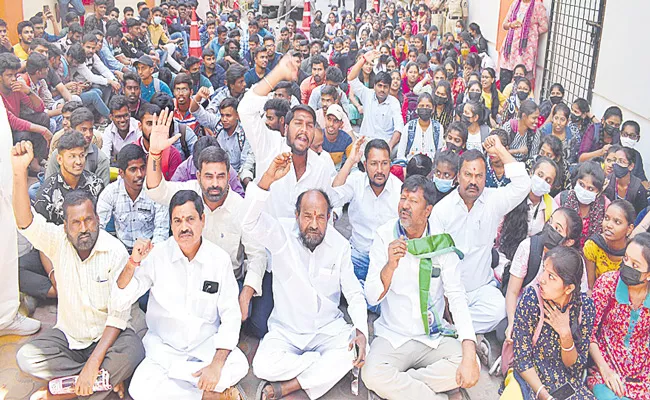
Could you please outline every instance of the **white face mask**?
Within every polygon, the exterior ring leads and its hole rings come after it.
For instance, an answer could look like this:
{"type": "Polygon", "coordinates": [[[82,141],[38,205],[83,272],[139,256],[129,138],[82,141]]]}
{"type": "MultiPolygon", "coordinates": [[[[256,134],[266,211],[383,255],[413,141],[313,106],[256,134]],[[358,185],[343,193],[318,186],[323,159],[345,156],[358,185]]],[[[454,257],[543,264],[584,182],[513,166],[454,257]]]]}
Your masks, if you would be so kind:
{"type": "Polygon", "coordinates": [[[158,16],[155,16],[153,19],[154,24],[156,25],[160,25],[162,21],[162,17],[158,16]]]}
{"type": "Polygon", "coordinates": [[[578,183],[575,184],[574,190],[576,194],[577,199],[580,203],[585,205],[589,205],[594,202],[597,196],[597,193],[591,192],[584,188],[578,183]]]}
{"type": "Polygon", "coordinates": [[[621,137],[623,136],[620,137],[621,145],[625,147],[634,148],[637,143],[637,141],[628,137],[621,137]]]}
{"type": "Polygon", "coordinates": [[[546,194],[550,193],[551,185],[543,179],[537,175],[533,175],[531,178],[531,192],[536,196],[540,197],[546,194]]]}

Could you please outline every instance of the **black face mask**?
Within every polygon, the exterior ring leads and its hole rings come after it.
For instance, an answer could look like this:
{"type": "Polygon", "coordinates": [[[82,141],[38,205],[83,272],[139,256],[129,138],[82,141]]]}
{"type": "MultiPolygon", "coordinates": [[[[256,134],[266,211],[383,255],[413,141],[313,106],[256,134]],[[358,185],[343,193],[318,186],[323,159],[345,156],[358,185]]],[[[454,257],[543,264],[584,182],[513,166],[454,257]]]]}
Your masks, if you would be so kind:
{"type": "Polygon", "coordinates": [[[551,96],[550,98],[550,102],[554,105],[559,104],[562,100],[562,96],[551,96]]]}
{"type": "Polygon", "coordinates": [[[446,142],[446,149],[451,151],[457,154],[460,153],[460,152],[462,148],[450,142],[446,142]]]}
{"type": "Polygon", "coordinates": [[[541,234],[541,239],[545,247],[550,250],[559,245],[566,239],[558,232],[548,223],[546,223],[543,228],[541,234]]]}
{"type": "Polygon", "coordinates": [[[469,126],[473,123],[470,121],[470,117],[465,116],[467,115],[462,115],[461,118],[461,123],[462,121],[465,125],[469,126]]]}
{"type": "Polygon", "coordinates": [[[428,108],[417,108],[416,110],[418,117],[424,121],[430,121],[431,119],[432,114],[433,110],[428,108]]]}
{"type": "Polygon", "coordinates": [[[195,83],[198,82],[199,82],[201,74],[199,73],[201,72],[190,73],[192,79],[195,83]]]}
{"type": "Polygon", "coordinates": [[[447,103],[447,98],[436,95],[433,96],[434,104],[437,105],[443,105],[447,103]]]}
{"type": "Polygon", "coordinates": [[[603,126],[604,132],[613,137],[614,136],[620,132],[619,129],[613,126],[606,123],[603,123],[603,126]]]}
{"type": "Polygon", "coordinates": [[[579,122],[583,119],[582,116],[577,115],[573,113],[570,113],[570,120],[575,123],[579,122]]]}
{"type": "Polygon", "coordinates": [[[517,94],[516,94],[520,101],[523,101],[529,97],[529,92],[523,91],[517,91],[517,94]]]}
{"type": "Polygon", "coordinates": [[[479,101],[481,97],[481,93],[471,92],[468,93],[469,100],[474,101],[479,101]]]}
{"type": "Polygon", "coordinates": [[[624,167],[617,163],[613,163],[613,172],[616,178],[618,179],[622,178],[627,175],[630,171],[627,167],[624,167]]]}
{"type": "Polygon", "coordinates": [[[646,281],[641,279],[641,272],[627,265],[621,260],[619,270],[621,280],[628,286],[635,286],[646,283],[646,281]]]}
{"type": "Polygon", "coordinates": [[[229,56],[234,59],[237,60],[239,59],[239,52],[238,50],[234,50],[229,52],[229,56]]]}

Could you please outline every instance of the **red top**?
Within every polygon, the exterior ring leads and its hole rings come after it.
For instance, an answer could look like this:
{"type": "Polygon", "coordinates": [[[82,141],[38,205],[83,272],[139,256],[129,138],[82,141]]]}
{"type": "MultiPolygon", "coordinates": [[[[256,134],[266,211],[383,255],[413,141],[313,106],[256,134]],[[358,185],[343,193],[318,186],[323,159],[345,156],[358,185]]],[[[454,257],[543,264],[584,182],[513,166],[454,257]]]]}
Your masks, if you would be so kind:
{"type": "MultiPolygon", "coordinates": [[[[170,181],[176,170],[183,160],[180,154],[176,148],[171,146],[162,152],[161,160],[161,164],[163,175],[166,181],[170,181]]],[[[148,154],[148,151],[144,147],[142,143],[142,137],[139,137],[134,143],[139,146],[148,154]]]]}
{"type": "Polygon", "coordinates": [[[28,108],[38,113],[44,112],[44,105],[41,99],[39,107],[34,108],[30,99],[27,95],[21,92],[12,92],[8,95],[1,94],[7,113],[10,126],[13,131],[29,131],[32,123],[19,117],[21,108],[28,108]]]}

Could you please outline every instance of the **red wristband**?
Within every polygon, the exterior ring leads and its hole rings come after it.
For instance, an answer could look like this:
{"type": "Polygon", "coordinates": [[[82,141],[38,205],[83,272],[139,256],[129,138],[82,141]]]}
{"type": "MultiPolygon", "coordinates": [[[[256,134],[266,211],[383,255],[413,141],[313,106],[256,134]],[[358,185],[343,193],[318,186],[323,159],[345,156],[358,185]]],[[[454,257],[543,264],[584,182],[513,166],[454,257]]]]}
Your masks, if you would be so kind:
{"type": "Polygon", "coordinates": [[[132,257],[131,255],[128,260],[130,263],[137,267],[140,266],[140,262],[135,262],[132,257]]]}
{"type": "Polygon", "coordinates": [[[157,157],[161,156],[162,152],[158,153],[149,152],[151,153],[148,153],[152,156],[157,157]]]}

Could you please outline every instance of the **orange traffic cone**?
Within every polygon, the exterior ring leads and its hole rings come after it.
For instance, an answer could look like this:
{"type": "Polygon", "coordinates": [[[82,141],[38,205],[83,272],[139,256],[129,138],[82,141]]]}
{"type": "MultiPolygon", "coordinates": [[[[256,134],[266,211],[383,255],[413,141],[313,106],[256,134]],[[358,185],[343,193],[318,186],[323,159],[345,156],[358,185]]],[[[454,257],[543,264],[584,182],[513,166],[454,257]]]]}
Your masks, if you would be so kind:
{"type": "Polygon", "coordinates": [[[304,32],[308,39],[310,38],[309,31],[310,33],[311,15],[311,7],[310,0],[305,0],[304,5],[302,24],[302,31],[304,32]]]}
{"type": "Polygon", "coordinates": [[[240,9],[239,1],[238,0],[234,0],[233,5],[233,10],[237,10],[240,9]]]}
{"type": "Polygon", "coordinates": [[[198,22],[196,13],[196,9],[192,9],[192,19],[190,29],[189,56],[193,56],[198,58],[202,58],[202,49],[201,45],[199,32],[198,27],[198,22]]]}
{"type": "Polygon", "coordinates": [[[379,1],[380,0],[373,0],[373,6],[376,12],[379,13],[380,8],[379,1]]]}

